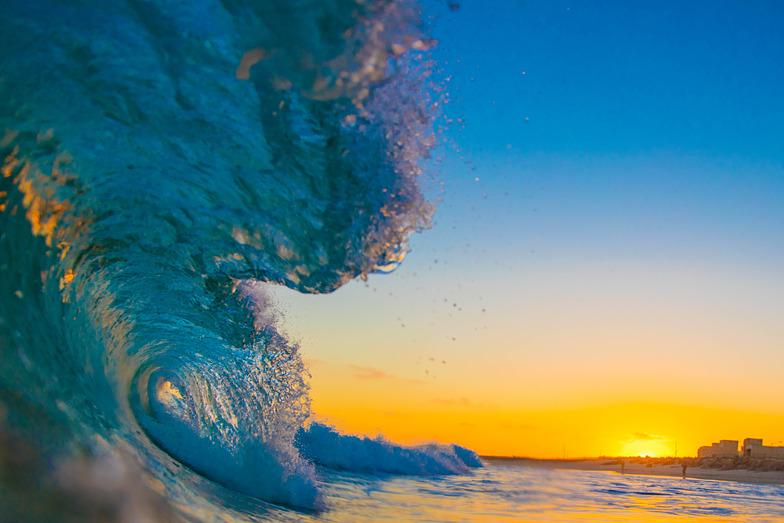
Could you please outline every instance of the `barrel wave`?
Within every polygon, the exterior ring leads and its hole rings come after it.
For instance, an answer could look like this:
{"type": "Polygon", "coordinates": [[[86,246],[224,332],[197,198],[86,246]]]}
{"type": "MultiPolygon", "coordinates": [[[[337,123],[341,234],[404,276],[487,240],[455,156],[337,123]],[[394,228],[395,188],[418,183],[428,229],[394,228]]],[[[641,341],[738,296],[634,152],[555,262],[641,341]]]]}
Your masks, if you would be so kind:
{"type": "MultiPolygon", "coordinates": [[[[26,471],[4,484],[7,513],[46,520],[47,508],[24,509],[25,474],[34,475],[51,466],[54,478],[34,482],[42,504],[81,517],[74,500],[91,489],[67,490],[74,467],[139,469],[139,495],[169,500],[168,509],[154,501],[145,502],[154,520],[166,519],[162,511],[197,505],[201,475],[233,490],[274,503],[315,509],[324,508],[312,457],[303,456],[294,441],[309,419],[308,376],[295,343],[278,333],[276,309],[264,289],[279,284],[308,293],[328,293],[353,278],[394,269],[405,256],[409,234],[428,226],[432,209],[420,190],[421,163],[434,143],[432,121],[435,105],[427,96],[428,42],[421,30],[416,6],[404,0],[286,0],[100,1],[12,0],[4,1],[0,45],[0,220],[0,415],[7,467],[26,471]]],[[[461,464],[466,455],[451,452],[461,464]]]]}

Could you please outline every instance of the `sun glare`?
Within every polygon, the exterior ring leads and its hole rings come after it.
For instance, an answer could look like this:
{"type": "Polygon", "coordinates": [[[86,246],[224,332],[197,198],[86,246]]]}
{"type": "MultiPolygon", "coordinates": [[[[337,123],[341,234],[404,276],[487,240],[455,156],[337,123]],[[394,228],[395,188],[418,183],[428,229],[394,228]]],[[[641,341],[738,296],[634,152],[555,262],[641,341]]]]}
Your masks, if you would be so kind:
{"type": "Polygon", "coordinates": [[[672,452],[668,445],[663,441],[635,440],[622,443],[622,450],[621,454],[624,456],[635,456],[662,457],[670,455],[672,452]]]}

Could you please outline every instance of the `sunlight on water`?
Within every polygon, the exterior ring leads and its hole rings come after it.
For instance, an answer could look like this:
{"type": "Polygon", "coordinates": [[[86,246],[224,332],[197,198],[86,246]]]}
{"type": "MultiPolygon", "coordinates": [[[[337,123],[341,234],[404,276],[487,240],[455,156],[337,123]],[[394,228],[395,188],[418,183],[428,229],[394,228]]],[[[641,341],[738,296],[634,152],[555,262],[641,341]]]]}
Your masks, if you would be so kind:
{"type": "Polygon", "coordinates": [[[784,520],[784,487],[704,480],[689,480],[636,476],[623,476],[613,473],[540,469],[511,466],[487,466],[469,475],[430,477],[372,475],[320,470],[329,509],[322,513],[308,514],[260,504],[223,492],[213,491],[215,497],[228,505],[231,516],[239,521],[285,521],[337,523],[367,521],[370,513],[373,521],[462,522],[523,522],[564,523],[596,521],[638,523],[699,521],[709,523],[771,523],[784,520]]]}
{"type": "Polygon", "coordinates": [[[436,478],[380,477],[328,474],[328,500],[333,506],[332,510],[313,519],[317,521],[362,521],[370,514],[374,514],[374,520],[439,522],[466,521],[501,521],[560,522],[591,521],[636,522],[683,521],[728,522],[768,522],[784,520],[784,487],[743,484],[728,482],[630,476],[622,476],[612,473],[534,469],[512,466],[488,466],[470,475],[436,478]]]}

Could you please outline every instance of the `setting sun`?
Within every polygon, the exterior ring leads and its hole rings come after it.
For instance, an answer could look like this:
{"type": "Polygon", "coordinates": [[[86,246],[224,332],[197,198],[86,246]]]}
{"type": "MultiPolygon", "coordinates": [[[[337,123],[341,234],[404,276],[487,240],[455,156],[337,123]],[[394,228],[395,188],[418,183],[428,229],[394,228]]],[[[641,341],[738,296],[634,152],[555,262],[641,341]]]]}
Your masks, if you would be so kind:
{"type": "Polygon", "coordinates": [[[672,450],[667,447],[663,442],[642,440],[638,441],[622,442],[622,456],[660,457],[668,456],[673,454],[672,450]]]}
{"type": "Polygon", "coordinates": [[[665,436],[644,432],[638,432],[631,435],[631,438],[620,442],[621,455],[626,456],[659,457],[672,456],[677,454],[677,445],[665,436]]]}

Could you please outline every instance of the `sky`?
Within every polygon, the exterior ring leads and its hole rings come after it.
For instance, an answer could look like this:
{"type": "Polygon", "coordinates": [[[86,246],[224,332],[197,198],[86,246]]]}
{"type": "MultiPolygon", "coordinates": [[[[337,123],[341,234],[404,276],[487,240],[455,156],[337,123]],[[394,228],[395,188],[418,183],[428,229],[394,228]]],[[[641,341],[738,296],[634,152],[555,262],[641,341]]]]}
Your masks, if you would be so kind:
{"type": "Polygon", "coordinates": [[[310,372],[314,416],[351,433],[383,436],[403,445],[435,441],[465,445],[482,454],[545,457],[616,455],[695,455],[699,446],[723,439],[762,438],[767,445],[784,441],[784,176],[784,5],[770,1],[617,2],[542,0],[464,0],[452,11],[446,1],[422,0],[437,46],[432,53],[450,96],[440,123],[442,145],[428,172],[431,199],[438,201],[434,227],[411,238],[411,251],[398,271],[351,283],[327,296],[302,296],[281,288],[274,292],[286,315],[282,328],[299,341],[310,372]]]}

